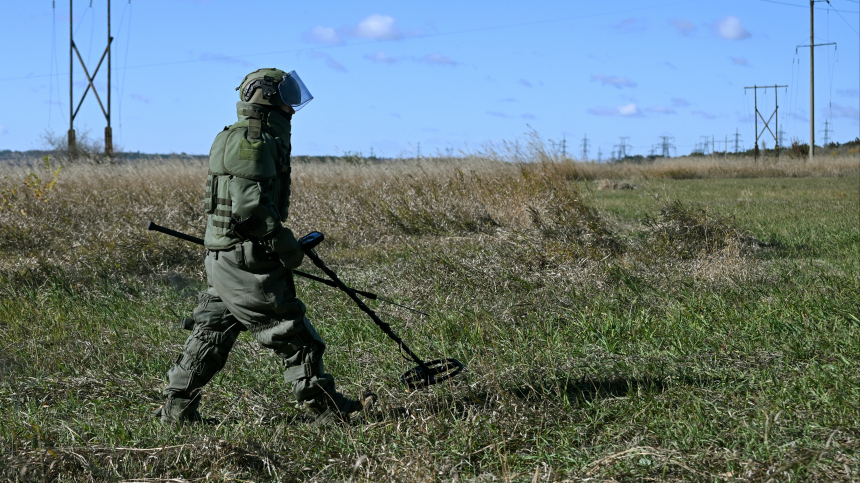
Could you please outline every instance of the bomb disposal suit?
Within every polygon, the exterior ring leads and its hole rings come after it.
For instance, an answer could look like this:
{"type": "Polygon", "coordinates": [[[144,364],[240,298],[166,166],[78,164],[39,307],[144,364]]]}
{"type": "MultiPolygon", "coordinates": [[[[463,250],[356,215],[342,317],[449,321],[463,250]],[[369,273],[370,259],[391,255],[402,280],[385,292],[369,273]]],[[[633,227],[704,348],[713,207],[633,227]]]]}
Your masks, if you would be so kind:
{"type": "Polygon", "coordinates": [[[225,364],[229,353],[239,333],[247,329],[261,345],[274,351],[285,364],[285,381],[290,383],[295,397],[322,420],[335,416],[342,417],[362,408],[360,403],[336,392],[333,377],[324,371],[323,358],[325,344],[305,315],[305,305],[295,295],[292,270],[301,264],[304,254],[290,229],[281,224],[287,220],[290,198],[290,130],[292,114],[313,98],[296,73],[271,68],[258,70],[245,77],[239,88],[241,101],[237,103],[238,121],[217,135],[211,149],[204,204],[207,215],[205,268],[207,275],[208,290],[199,294],[198,304],[188,325],[194,327],[168,376],[169,382],[164,391],[167,401],[156,413],[164,423],[201,420],[198,410],[202,388],[225,364]]]}

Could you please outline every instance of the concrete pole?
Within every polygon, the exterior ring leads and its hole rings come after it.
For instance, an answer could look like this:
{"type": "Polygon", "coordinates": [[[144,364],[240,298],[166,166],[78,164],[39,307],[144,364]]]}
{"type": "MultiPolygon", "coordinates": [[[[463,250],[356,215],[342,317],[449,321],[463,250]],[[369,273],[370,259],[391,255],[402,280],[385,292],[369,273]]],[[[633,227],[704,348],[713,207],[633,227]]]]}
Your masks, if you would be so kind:
{"type": "Polygon", "coordinates": [[[814,145],[814,0],[810,0],[810,121],[809,130],[810,134],[809,153],[808,159],[811,163],[813,159],[814,145]]]}

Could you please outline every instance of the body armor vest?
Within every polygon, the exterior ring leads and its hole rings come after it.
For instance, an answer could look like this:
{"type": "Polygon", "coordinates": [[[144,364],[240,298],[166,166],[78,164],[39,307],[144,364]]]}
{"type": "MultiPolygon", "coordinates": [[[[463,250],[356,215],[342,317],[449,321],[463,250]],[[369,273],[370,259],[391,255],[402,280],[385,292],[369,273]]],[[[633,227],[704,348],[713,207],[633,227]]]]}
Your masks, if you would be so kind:
{"type": "Polygon", "coordinates": [[[290,196],[290,134],[289,121],[283,118],[269,120],[269,111],[251,104],[239,103],[238,113],[241,119],[217,135],[210,152],[209,165],[203,210],[208,214],[205,244],[210,249],[226,249],[242,241],[233,233],[230,221],[233,216],[233,205],[240,201],[231,199],[230,183],[236,176],[259,182],[263,193],[269,195],[280,222],[287,221],[290,196]]]}

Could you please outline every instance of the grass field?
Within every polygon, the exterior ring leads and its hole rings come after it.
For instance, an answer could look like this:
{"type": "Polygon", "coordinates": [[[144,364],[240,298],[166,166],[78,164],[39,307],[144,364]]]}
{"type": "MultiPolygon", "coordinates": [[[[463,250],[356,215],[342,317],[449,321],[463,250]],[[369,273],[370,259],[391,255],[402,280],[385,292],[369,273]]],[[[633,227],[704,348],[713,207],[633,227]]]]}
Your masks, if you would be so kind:
{"type": "Polygon", "coordinates": [[[468,366],[464,375],[421,392],[406,392],[397,378],[412,365],[342,293],[300,280],[298,290],[328,347],[326,365],[343,391],[373,390],[379,397],[377,408],[362,424],[314,430],[307,415],[295,409],[276,359],[242,334],[226,367],[205,390],[201,410],[221,424],[163,427],[149,415],[160,403],[164,377],[188,333],[174,327],[195,305],[195,293],[203,287],[202,249],[143,229],[149,220],[201,237],[200,199],[206,167],[176,159],[136,165],[9,168],[0,174],[0,456],[0,479],[29,481],[859,481],[860,470],[860,162],[851,156],[810,165],[796,160],[766,163],[678,160],[641,166],[556,163],[511,164],[485,159],[407,161],[372,164],[307,164],[295,166],[290,225],[298,235],[316,229],[328,237],[317,253],[349,283],[427,312],[426,317],[374,302],[373,307],[423,358],[456,357],[468,366]]]}

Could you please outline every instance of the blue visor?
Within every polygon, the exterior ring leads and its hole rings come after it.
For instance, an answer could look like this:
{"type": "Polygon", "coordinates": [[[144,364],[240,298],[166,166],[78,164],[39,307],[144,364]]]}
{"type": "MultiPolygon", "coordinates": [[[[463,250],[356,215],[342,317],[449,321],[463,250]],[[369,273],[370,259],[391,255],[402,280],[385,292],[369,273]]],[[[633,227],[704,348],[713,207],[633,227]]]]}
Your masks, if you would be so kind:
{"type": "Polygon", "coordinates": [[[300,110],[305,105],[313,99],[313,97],[298,75],[294,70],[283,77],[278,86],[279,95],[284,103],[291,106],[296,111],[300,110]]]}

